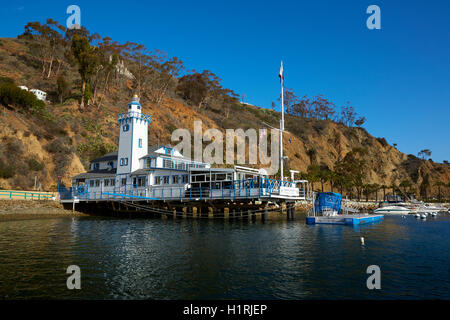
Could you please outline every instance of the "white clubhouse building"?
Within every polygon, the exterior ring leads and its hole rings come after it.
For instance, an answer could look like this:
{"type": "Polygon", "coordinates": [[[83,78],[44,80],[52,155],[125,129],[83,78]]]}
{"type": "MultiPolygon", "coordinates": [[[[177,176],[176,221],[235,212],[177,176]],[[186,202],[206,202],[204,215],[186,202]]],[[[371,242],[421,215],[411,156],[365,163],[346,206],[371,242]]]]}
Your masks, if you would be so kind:
{"type": "Polygon", "coordinates": [[[210,164],[191,160],[169,145],[148,146],[148,126],[151,121],[151,117],[142,113],[142,107],[136,95],[128,105],[128,112],[119,114],[118,118],[120,129],[118,151],[107,154],[90,162],[90,171],[76,175],[71,181],[76,192],[72,191],[72,196],[82,199],[91,200],[126,198],[130,200],[142,200],[149,199],[153,200],[199,198],[231,198],[269,196],[293,197],[297,198],[300,190],[291,182],[277,182],[269,178],[259,170],[245,167],[223,168],[211,168],[210,164]]]}

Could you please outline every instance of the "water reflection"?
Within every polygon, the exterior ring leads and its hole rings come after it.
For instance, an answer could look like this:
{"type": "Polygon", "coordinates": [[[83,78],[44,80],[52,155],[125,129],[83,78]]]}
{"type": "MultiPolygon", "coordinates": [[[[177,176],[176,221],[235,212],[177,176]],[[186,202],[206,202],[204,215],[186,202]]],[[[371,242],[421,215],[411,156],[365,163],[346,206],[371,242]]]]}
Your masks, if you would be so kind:
{"type": "Polygon", "coordinates": [[[448,230],[450,223],[449,216],[441,216],[434,220],[418,221],[411,217],[388,217],[381,223],[354,228],[347,226],[325,225],[306,225],[302,216],[297,216],[295,221],[266,221],[266,223],[246,221],[115,219],[99,218],[67,218],[0,222],[0,298],[15,298],[180,299],[299,299],[446,298],[450,298],[449,273],[448,266],[450,262],[448,230]],[[372,264],[378,264],[382,271],[382,291],[371,291],[366,288],[366,267],[372,264]],[[66,289],[66,267],[72,264],[80,266],[82,274],[82,290],[72,291],[66,289]],[[360,236],[365,237],[365,245],[361,245],[360,236]]]}

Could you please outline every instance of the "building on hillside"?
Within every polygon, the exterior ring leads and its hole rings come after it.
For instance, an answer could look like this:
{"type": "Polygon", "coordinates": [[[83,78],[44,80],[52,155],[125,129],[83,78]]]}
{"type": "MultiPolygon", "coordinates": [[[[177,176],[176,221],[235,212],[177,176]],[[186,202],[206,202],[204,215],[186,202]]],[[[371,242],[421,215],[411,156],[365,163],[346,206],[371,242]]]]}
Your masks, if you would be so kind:
{"type": "Polygon", "coordinates": [[[28,87],[24,86],[19,86],[19,88],[21,88],[23,90],[28,91],[29,90],[28,87]]]}
{"type": "Polygon", "coordinates": [[[38,99],[44,101],[46,100],[47,93],[41,90],[37,89],[32,89],[28,91],[32,92],[37,98],[38,99]]]}

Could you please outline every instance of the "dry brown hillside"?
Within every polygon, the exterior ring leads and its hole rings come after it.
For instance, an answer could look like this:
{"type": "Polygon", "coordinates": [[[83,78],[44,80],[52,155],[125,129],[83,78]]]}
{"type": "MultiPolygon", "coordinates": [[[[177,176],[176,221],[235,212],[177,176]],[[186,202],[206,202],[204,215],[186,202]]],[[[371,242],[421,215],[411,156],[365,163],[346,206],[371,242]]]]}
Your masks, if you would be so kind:
{"type": "MultiPolygon", "coordinates": [[[[56,188],[58,176],[66,184],[70,184],[72,176],[84,171],[90,159],[115,149],[118,136],[117,114],[125,109],[135,89],[132,82],[124,80],[119,84],[115,83],[102,98],[101,106],[89,106],[83,109],[79,108],[79,89],[81,84],[76,65],[71,64],[63,65],[63,73],[70,83],[70,92],[61,104],[58,100],[56,90],[56,77],[43,77],[38,63],[23,40],[0,38],[0,76],[13,79],[15,84],[45,90],[49,95],[46,105],[49,114],[40,115],[27,112],[13,105],[0,105],[0,189],[29,189],[33,187],[35,175],[45,191],[56,188]]],[[[442,182],[441,193],[447,196],[450,179],[450,169],[448,165],[427,161],[402,153],[381,138],[375,138],[362,128],[350,127],[328,120],[314,120],[288,115],[286,121],[285,151],[288,157],[287,169],[295,169],[307,173],[309,165],[316,164],[328,167],[331,171],[335,169],[335,164],[357,146],[366,149],[365,160],[367,164],[364,176],[364,183],[390,186],[394,184],[398,186],[407,180],[411,185],[404,185],[404,190],[413,191],[418,195],[436,196],[438,192],[437,182],[442,182]]],[[[143,95],[144,112],[153,116],[149,134],[150,144],[169,143],[171,132],[178,127],[192,129],[194,120],[202,119],[204,129],[215,128],[222,130],[229,128],[260,128],[263,122],[277,127],[278,115],[276,111],[241,104],[225,105],[215,104],[199,109],[171,91],[158,103],[153,103],[143,95]]],[[[324,181],[324,190],[330,190],[330,181],[324,181]]],[[[320,182],[315,182],[315,189],[320,188],[320,182]]]]}

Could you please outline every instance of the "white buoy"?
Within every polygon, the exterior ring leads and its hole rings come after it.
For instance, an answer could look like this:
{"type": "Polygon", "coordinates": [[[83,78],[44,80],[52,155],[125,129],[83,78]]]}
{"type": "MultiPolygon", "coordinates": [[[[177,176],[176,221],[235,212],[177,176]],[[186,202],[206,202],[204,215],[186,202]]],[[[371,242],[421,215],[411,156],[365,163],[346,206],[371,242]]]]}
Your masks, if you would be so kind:
{"type": "Polygon", "coordinates": [[[361,245],[365,245],[364,238],[365,237],[361,237],[360,239],[361,241],[361,245]]]}

